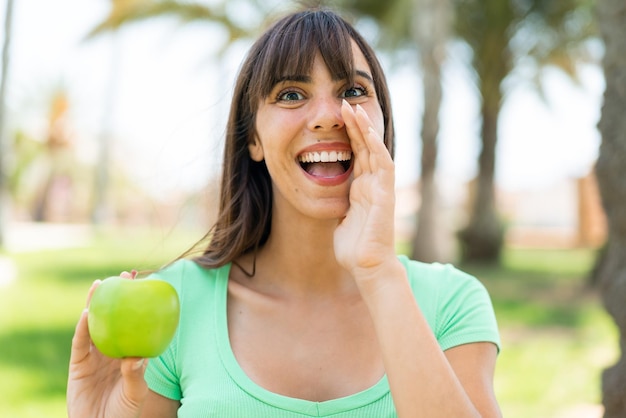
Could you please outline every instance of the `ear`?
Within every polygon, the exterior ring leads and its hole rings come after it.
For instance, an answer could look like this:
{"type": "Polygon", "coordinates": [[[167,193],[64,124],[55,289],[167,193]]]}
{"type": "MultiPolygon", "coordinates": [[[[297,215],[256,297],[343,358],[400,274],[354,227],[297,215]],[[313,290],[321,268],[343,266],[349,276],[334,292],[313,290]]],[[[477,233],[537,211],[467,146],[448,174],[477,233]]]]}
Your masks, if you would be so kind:
{"type": "Polygon", "coordinates": [[[264,157],[264,153],[262,145],[260,141],[256,135],[255,136],[253,142],[249,143],[248,146],[249,152],[252,160],[259,162],[263,161],[264,157]]]}

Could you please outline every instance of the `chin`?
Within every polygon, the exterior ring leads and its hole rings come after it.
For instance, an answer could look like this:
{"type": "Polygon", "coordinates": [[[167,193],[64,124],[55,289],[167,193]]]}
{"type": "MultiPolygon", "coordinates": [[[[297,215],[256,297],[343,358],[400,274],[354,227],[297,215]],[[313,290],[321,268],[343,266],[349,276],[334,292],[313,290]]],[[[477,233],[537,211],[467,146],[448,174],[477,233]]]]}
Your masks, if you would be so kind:
{"type": "Polygon", "coordinates": [[[320,209],[317,217],[330,220],[340,220],[344,218],[348,212],[350,206],[347,197],[341,202],[337,202],[332,204],[323,205],[324,207],[320,209]]]}

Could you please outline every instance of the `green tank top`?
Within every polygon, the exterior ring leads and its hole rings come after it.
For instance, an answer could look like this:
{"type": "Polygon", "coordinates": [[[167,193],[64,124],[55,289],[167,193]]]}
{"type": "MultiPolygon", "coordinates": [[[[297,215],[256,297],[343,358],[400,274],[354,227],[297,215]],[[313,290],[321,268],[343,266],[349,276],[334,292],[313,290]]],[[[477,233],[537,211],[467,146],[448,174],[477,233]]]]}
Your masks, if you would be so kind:
{"type": "MultiPolygon", "coordinates": [[[[159,357],[150,360],[145,377],[151,390],[165,397],[182,402],[177,417],[186,418],[218,417],[223,418],[285,418],[308,417],[358,418],[370,417],[384,418],[396,416],[386,375],[368,389],[346,397],[320,402],[293,398],[273,393],[254,383],[238,364],[230,346],[226,314],[227,289],[230,264],[218,269],[206,269],[189,260],[181,260],[152,276],[169,282],[177,289],[181,303],[180,323],[175,337],[167,351],[159,357]]],[[[448,265],[418,263],[401,256],[400,259],[407,269],[413,292],[442,349],[447,349],[457,345],[481,341],[494,342],[499,348],[499,337],[492,305],[484,286],[476,279],[448,265]]]]}

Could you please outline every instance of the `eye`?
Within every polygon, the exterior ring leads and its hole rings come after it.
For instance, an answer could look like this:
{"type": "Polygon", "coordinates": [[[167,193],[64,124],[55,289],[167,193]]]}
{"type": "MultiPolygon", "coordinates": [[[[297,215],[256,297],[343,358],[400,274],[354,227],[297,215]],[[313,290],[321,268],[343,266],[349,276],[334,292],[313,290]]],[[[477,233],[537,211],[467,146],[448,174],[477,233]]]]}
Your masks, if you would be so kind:
{"type": "Polygon", "coordinates": [[[354,86],[345,90],[345,91],[342,95],[343,98],[353,98],[360,97],[366,95],[367,95],[367,90],[365,87],[359,86],[354,86]]]}
{"type": "Polygon", "coordinates": [[[277,99],[277,100],[287,102],[302,100],[304,99],[304,95],[301,93],[296,91],[290,90],[286,91],[282,91],[278,94],[277,99]]]}

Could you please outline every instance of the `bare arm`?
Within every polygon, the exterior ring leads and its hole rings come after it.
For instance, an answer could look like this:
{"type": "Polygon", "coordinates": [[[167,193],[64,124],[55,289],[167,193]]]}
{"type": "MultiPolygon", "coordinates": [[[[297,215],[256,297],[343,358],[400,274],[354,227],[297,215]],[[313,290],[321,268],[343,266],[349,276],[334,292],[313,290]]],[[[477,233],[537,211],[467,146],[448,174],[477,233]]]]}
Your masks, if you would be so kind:
{"type": "Polygon", "coordinates": [[[140,418],[177,418],[177,412],[180,406],[180,402],[162,396],[152,391],[149,391],[144,404],[140,418]]]}
{"type": "Polygon", "coordinates": [[[373,320],[397,413],[400,418],[419,417],[478,417],[500,417],[498,405],[493,395],[492,382],[495,359],[495,346],[488,344],[470,344],[452,349],[444,354],[413,296],[404,267],[396,257],[394,237],[394,167],[393,162],[382,141],[382,132],[376,132],[366,112],[358,106],[354,109],[344,102],[342,113],[355,155],[354,179],[350,191],[350,209],[335,232],[335,253],[338,260],[354,277],[373,320]]]}
{"type": "Polygon", "coordinates": [[[500,417],[501,415],[494,391],[493,384],[497,352],[497,348],[493,343],[486,342],[461,345],[450,349],[444,352],[447,359],[464,388],[470,398],[479,411],[484,411],[483,416],[492,417],[500,417]]]}
{"type": "Polygon", "coordinates": [[[393,397],[399,417],[471,417],[496,418],[501,416],[493,391],[493,374],[496,356],[496,346],[490,343],[477,343],[464,345],[442,352],[428,324],[419,309],[407,284],[404,290],[404,280],[376,289],[376,295],[371,295],[368,304],[374,320],[393,397]]]}

